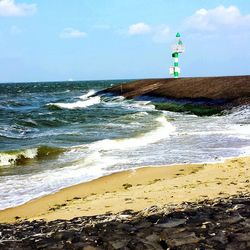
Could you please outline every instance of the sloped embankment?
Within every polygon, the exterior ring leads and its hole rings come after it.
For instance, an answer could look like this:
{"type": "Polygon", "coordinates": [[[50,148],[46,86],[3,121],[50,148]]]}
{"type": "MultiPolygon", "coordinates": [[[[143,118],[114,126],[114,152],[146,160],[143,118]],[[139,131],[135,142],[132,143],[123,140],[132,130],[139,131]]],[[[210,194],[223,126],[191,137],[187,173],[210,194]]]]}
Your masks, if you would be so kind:
{"type": "Polygon", "coordinates": [[[192,78],[164,79],[150,79],[131,81],[133,82],[118,85],[107,89],[100,93],[111,93],[117,95],[121,95],[127,98],[145,99],[155,101],[159,109],[163,109],[180,112],[186,111],[200,115],[204,114],[206,115],[210,115],[235,106],[250,104],[250,76],[226,76],[222,77],[202,77],[192,78]]]}

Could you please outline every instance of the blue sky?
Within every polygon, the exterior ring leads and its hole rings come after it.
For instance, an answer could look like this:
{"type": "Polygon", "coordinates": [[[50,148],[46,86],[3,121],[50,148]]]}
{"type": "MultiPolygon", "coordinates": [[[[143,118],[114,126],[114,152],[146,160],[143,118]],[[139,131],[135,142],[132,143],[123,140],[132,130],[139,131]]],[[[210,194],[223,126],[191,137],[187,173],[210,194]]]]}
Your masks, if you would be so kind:
{"type": "Polygon", "coordinates": [[[182,76],[244,75],[250,73],[250,1],[246,0],[198,0],[71,0],[0,0],[0,82],[45,81],[66,80],[125,79],[160,77],[169,77],[168,70],[172,63],[171,52],[171,47],[175,40],[175,33],[179,30],[186,48],[186,52],[180,56],[180,63],[182,76]]]}

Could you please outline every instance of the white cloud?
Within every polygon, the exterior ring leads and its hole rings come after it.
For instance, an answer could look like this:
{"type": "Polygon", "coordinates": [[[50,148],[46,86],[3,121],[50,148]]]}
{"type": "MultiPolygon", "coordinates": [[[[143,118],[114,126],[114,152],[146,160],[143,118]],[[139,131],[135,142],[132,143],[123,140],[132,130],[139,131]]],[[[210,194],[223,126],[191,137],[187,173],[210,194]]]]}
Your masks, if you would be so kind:
{"type": "Polygon", "coordinates": [[[128,33],[130,35],[140,35],[149,33],[151,31],[151,27],[149,25],[142,22],[138,22],[140,23],[133,24],[129,26],[128,33]]]}
{"type": "Polygon", "coordinates": [[[21,3],[19,4],[15,3],[15,0],[0,0],[0,16],[22,16],[31,15],[35,13],[37,9],[36,6],[36,4],[31,4],[21,3]]]}
{"type": "Polygon", "coordinates": [[[86,35],[88,34],[84,32],[76,29],[70,28],[66,28],[61,32],[60,37],[62,38],[66,38],[64,39],[71,38],[80,38],[88,36],[86,35]]]}
{"type": "Polygon", "coordinates": [[[250,15],[242,15],[239,9],[235,6],[231,6],[227,7],[227,8],[221,5],[213,9],[200,9],[195,12],[195,14],[190,17],[186,20],[185,25],[186,27],[200,31],[214,31],[218,30],[222,28],[243,28],[248,26],[249,28],[250,22],[250,15]]]}
{"type": "Polygon", "coordinates": [[[126,34],[131,35],[129,36],[136,35],[140,35],[149,34],[154,43],[164,43],[168,41],[170,36],[170,30],[169,26],[165,25],[150,25],[143,22],[139,22],[141,23],[138,23],[130,25],[126,34]]]}
{"type": "Polygon", "coordinates": [[[158,43],[164,43],[168,42],[169,39],[171,34],[169,26],[165,25],[150,25],[143,22],[139,22],[131,25],[125,30],[120,30],[118,33],[121,35],[127,35],[132,36],[139,35],[143,35],[147,34],[151,38],[153,42],[158,43]]]}

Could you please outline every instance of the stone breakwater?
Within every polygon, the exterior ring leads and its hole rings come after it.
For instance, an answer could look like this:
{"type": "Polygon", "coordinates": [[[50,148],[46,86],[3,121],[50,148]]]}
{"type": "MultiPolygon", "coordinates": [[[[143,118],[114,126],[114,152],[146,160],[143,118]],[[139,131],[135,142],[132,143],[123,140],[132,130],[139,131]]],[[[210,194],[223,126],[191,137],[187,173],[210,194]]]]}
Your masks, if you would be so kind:
{"type": "Polygon", "coordinates": [[[224,76],[222,77],[192,77],[173,79],[174,78],[158,79],[150,79],[138,80],[123,84],[117,85],[99,92],[100,94],[105,93],[111,93],[117,95],[121,95],[127,98],[135,98],[142,97],[145,99],[154,97],[163,98],[167,98],[171,100],[189,102],[198,102],[202,101],[204,105],[209,105],[213,104],[225,108],[229,108],[233,106],[244,105],[250,104],[250,76],[224,76]]]}
{"type": "Polygon", "coordinates": [[[138,80],[123,84],[118,85],[107,89],[102,92],[112,92],[129,98],[133,98],[139,96],[147,94],[148,95],[163,97],[176,98],[178,99],[183,98],[190,98],[194,99],[196,98],[219,99],[223,99],[232,100],[244,97],[249,98],[250,96],[250,76],[224,76],[220,77],[192,77],[173,79],[175,78],[150,79],[138,80]]]}
{"type": "Polygon", "coordinates": [[[134,212],[130,210],[117,214],[108,214],[96,216],[84,217],[80,217],[69,220],[56,220],[51,222],[41,221],[25,221],[14,224],[0,224],[0,248],[5,250],[12,249],[83,249],[87,250],[114,249],[222,249],[250,249],[250,194],[234,196],[226,198],[220,198],[213,200],[207,200],[196,203],[184,203],[180,205],[169,205],[161,207],[154,206],[140,212],[134,212]]]}

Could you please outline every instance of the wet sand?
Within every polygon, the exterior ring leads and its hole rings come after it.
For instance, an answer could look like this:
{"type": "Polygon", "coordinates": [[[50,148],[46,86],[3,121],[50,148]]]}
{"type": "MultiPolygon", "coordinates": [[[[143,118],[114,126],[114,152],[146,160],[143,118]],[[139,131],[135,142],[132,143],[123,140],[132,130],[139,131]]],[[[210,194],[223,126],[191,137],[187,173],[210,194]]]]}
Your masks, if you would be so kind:
{"type": "Polygon", "coordinates": [[[154,205],[160,206],[165,205],[179,204],[186,201],[193,202],[220,197],[227,197],[237,194],[245,194],[250,193],[250,157],[241,157],[227,160],[222,163],[206,164],[191,164],[168,166],[150,167],[146,167],[135,170],[125,171],[100,178],[96,180],[66,188],[54,194],[48,195],[32,201],[20,206],[0,211],[0,222],[15,222],[26,219],[30,220],[39,219],[44,219],[48,221],[59,219],[71,219],[75,217],[95,215],[109,213],[115,213],[130,209],[138,211],[154,205]]]}

